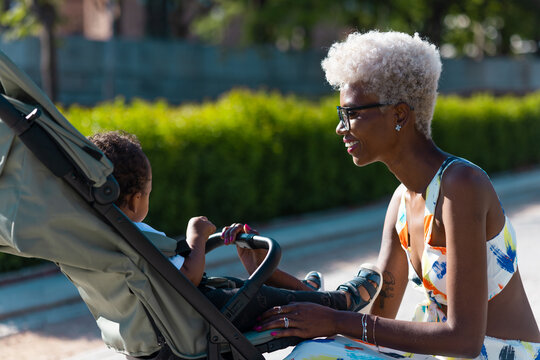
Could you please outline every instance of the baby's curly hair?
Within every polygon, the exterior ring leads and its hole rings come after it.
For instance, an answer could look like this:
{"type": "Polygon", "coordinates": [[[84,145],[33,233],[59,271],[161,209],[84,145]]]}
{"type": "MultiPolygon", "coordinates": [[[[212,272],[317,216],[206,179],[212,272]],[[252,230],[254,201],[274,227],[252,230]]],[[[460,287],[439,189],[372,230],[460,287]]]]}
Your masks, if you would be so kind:
{"type": "Polygon", "coordinates": [[[442,66],[438,49],[427,41],[421,39],[416,32],[413,37],[405,33],[372,31],[365,33],[351,33],[344,42],[334,43],[329,50],[327,57],[322,61],[322,67],[325,72],[327,81],[337,90],[341,90],[344,86],[359,82],[363,84],[368,92],[378,96],[381,103],[395,104],[401,102],[405,102],[415,110],[416,118],[416,127],[427,139],[431,138],[431,121],[437,96],[437,88],[442,66]]]}
{"type": "Polygon", "coordinates": [[[140,142],[135,135],[120,131],[109,131],[111,132],[98,133],[89,137],[89,140],[97,146],[114,165],[113,175],[119,184],[120,188],[120,195],[116,203],[119,207],[126,204],[129,195],[144,191],[146,184],[150,179],[150,164],[142,149],[140,142]]]}

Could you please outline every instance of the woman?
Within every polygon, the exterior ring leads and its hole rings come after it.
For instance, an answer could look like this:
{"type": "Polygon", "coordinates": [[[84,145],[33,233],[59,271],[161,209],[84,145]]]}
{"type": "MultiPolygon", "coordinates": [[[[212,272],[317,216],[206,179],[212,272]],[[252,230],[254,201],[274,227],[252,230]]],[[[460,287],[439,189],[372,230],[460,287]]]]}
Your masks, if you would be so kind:
{"type": "MultiPolygon", "coordinates": [[[[540,333],[526,296],[517,266],[515,234],[486,173],[468,161],[454,157],[438,148],[431,138],[430,126],[437,95],[437,85],[441,69],[440,57],[436,47],[420,38],[401,33],[372,31],[367,33],[352,33],[345,42],[333,44],[322,64],[328,82],[340,91],[339,123],[335,132],[342,137],[347,151],[358,167],[380,161],[401,181],[388,206],[377,265],[383,272],[383,288],[368,314],[342,312],[309,304],[293,304],[281,307],[281,315],[272,309],[264,314],[260,330],[280,329],[284,315],[289,319],[289,328],[273,331],[275,337],[296,336],[308,338],[341,334],[381,346],[381,351],[391,353],[394,349],[409,353],[441,355],[462,358],[506,358],[537,359],[540,355],[540,333]],[[423,287],[427,301],[419,306],[413,322],[395,320],[408,280],[409,266],[415,281],[423,287]]],[[[342,346],[339,358],[355,358],[350,339],[340,338],[333,351],[342,346]]],[[[307,342],[296,349],[289,357],[296,359],[308,358],[314,343],[307,342]]]]}

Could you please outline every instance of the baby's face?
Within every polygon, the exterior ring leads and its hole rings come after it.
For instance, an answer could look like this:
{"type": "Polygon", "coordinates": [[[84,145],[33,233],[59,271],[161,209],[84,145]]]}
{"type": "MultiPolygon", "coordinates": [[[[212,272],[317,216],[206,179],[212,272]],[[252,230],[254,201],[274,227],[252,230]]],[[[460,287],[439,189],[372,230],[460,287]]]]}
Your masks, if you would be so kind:
{"type": "Polygon", "coordinates": [[[148,180],[144,189],[141,193],[140,205],[137,210],[138,210],[135,216],[136,216],[137,220],[134,221],[136,222],[142,222],[146,217],[148,213],[149,209],[149,200],[150,194],[152,190],[152,180],[151,175],[149,180],[148,180]]]}
{"type": "Polygon", "coordinates": [[[149,200],[150,194],[152,190],[152,170],[149,162],[147,158],[149,172],[146,179],[148,179],[144,187],[141,192],[137,193],[137,206],[135,207],[136,211],[131,215],[131,220],[135,222],[142,222],[146,217],[148,213],[149,209],[149,200]]]}

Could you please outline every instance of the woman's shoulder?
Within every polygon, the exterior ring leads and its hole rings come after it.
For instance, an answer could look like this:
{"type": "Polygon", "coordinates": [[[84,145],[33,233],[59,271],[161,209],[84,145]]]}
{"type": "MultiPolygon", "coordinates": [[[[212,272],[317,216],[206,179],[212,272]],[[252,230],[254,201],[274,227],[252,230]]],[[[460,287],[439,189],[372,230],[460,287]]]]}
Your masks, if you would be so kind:
{"type": "Polygon", "coordinates": [[[398,185],[394,191],[393,196],[394,197],[400,197],[403,193],[403,192],[407,190],[406,186],[402,183],[398,185]]]}
{"type": "Polygon", "coordinates": [[[485,171],[478,166],[468,161],[460,159],[451,163],[444,171],[441,177],[441,193],[446,194],[444,195],[467,196],[472,192],[478,195],[484,193],[489,193],[493,191],[493,186],[489,177],[485,171]]]}
{"type": "Polygon", "coordinates": [[[407,189],[405,185],[403,184],[401,184],[397,186],[397,187],[394,191],[394,192],[390,201],[390,204],[398,204],[400,203],[404,193],[407,189]]]}
{"type": "Polygon", "coordinates": [[[387,208],[386,221],[392,224],[395,224],[398,217],[399,209],[401,205],[402,199],[404,192],[408,189],[401,183],[394,192],[387,208]]]}

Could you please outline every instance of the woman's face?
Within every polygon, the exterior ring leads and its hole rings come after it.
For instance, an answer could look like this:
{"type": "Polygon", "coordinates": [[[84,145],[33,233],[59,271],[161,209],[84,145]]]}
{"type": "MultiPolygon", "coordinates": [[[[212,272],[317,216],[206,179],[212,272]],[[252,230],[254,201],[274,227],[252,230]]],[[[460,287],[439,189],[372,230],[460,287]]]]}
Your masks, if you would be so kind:
{"type": "MultiPolygon", "coordinates": [[[[345,144],[346,150],[353,158],[353,162],[358,166],[363,166],[378,161],[383,161],[395,138],[395,121],[393,121],[393,112],[390,106],[375,107],[354,111],[349,111],[349,117],[350,129],[346,130],[340,121],[336,129],[337,134],[343,136],[343,140],[345,144]]],[[[379,100],[377,96],[370,94],[366,94],[361,84],[346,85],[340,92],[340,107],[356,107],[368,105],[378,104],[379,100]]]]}

